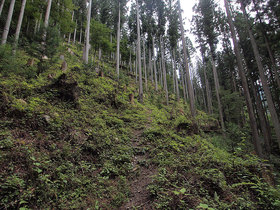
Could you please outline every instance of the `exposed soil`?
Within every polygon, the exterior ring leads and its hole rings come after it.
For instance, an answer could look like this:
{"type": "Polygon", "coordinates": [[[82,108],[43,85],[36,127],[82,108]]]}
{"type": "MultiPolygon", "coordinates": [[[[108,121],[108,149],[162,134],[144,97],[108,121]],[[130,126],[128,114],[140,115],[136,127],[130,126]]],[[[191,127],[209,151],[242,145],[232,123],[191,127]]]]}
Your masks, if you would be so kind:
{"type": "Polygon", "coordinates": [[[133,133],[134,137],[131,142],[134,153],[133,163],[133,175],[130,181],[130,193],[129,201],[120,208],[123,209],[153,209],[152,205],[152,201],[150,197],[150,194],[147,188],[150,183],[151,185],[153,176],[157,173],[157,168],[149,163],[149,152],[146,144],[141,141],[141,137],[144,130],[135,130],[133,133]]]}

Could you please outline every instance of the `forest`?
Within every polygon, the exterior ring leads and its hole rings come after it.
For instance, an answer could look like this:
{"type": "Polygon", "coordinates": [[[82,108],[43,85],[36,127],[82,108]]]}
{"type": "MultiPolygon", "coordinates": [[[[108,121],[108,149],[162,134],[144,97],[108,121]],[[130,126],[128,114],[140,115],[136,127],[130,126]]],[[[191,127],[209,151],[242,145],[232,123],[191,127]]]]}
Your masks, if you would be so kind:
{"type": "Polygon", "coordinates": [[[186,18],[186,0],[0,0],[0,209],[184,209],[280,209],[280,0],[194,0],[192,20],[186,18]]]}

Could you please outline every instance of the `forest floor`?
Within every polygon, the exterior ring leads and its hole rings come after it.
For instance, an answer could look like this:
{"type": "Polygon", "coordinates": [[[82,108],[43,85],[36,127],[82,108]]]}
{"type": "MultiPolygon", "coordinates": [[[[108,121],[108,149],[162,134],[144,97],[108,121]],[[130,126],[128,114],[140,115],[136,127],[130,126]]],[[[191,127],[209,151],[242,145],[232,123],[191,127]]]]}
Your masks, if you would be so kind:
{"type": "MultiPolygon", "coordinates": [[[[156,176],[157,172],[157,166],[150,164],[150,159],[149,154],[150,152],[147,146],[150,146],[145,142],[143,141],[142,137],[145,129],[136,129],[132,131],[133,135],[131,146],[133,150],[133,154],[134,154],[132,163],[133,167],[133,174],[130,179],[129,184],[130,190],[130,194],[128,202],[123,205],[120,209],[133,209],[137,208],[144,209],[152,209],[152,203],[149,190],[146,188],[153,182],[153,176],[156,176]]],[[[151,109],[148,113],[149,115],[148,122],[146,125],[146,129],[149,128],[152,121],[151,118],[151,109]]]]}
{"type": "MultiPolygon", "coordinates": [[[[191,118],[188,104],[176,102],[175,95],[171,95],[169,106],[165,105],[165,93],[162,89],[155,91],[152,83],[147,84],[149,91],[145,92],[145,103],[141,104],[136,100],[131,102],[131,96],[138,98],[134,75],[129,74],[129,69],[121,70],[120,81],[115,74],[115,64],[106,61],[101,69],[105,75],[96,74],[95,70],[100,68],[98,61],[86,66],[81,62],[82,52],[79,48],[68,45],[62,45],[56,57],[64,54],[69,70],[61,71],[61,60],[57,60],[55,64],[44,61],[45,71],[37,74],[36,70],[40,67],[40,59],[35,59],[34,67],[25,65],[32,57],[22,50],[16,58],[10,56],[18,66],[18,72],[11,66],[10,72],[0,74],[0,209],[145,209],[280,209],[280,192],[279,187],[270,186],[262,172],[266,169],[262,161],[253,154],[251,144],[245,139],[247,126],[241,131],[224,138],[215,118],[198,109],[196,119],[191,118]],[[232,140],[237,144],[233,154],[232,150],[232,140]],[[73,56],[68,49],[74,52],[73,56]]],[[[276,173],[280,167],[277,162],[276,173]]]]}

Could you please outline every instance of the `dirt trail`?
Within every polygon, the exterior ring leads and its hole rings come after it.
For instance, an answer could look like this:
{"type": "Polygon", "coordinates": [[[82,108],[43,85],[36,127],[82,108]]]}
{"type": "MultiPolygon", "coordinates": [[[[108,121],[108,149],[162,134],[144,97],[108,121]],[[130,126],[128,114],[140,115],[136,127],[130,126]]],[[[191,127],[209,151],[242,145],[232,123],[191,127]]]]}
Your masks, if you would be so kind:
{"type": "MultiPolygon", "coordinates": [[[[152,177],[157,173],[156,167],[152,165],[148,162],[149,160],[149,152],[146,144],[141,141],[141,137],[144,130],[135,130],[133,133],[134,136],[131,143],[134,152],[134,156],[132,164],[133,164],[133,169],[134,173],[130,181],[130,189],[131,195],[130,193],[129,201],[120,209],[152,209],[152,205],[149,192],[147,189],[148,185],[152,183],[152,177]]],[[[149,123],[151,120],[149,117],[149,123]]],[[[147,125],[148,128],[151,125],[147,125]]]]}

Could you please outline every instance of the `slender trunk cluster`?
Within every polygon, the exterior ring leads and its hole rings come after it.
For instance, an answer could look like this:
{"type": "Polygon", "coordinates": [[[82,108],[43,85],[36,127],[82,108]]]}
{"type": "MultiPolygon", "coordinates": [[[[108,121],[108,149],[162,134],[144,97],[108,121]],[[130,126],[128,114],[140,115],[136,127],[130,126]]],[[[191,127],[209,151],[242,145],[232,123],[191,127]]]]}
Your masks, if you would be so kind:
{"type": "Polygon", "coordinates": [[[203,65],[204,63],[203,71],[205,82],[206,93],[207,103],[208,112],[209,114],[213,114],[212,99],[212,97],[209,83],[206,71],[204,59],[204,55],[202,55],[203,59],[203,65]]]}
{"type": "Polygon", "coordinates": [[[268,108],[270,112],[272,122],[274,126],[279,147],[280,149],[280,123],[278,117],[273,101],[270,90],[265,73],[264,68],[261,61],[261,58],[256,42],[252,32],[252,30],[249,25],[246,11],[245,6],[243,2],[241,2],[241,8],[243,12],[244,17],[246,21],[246,24],[250,39],[254,54],[259,72],[260,77],[265,95],[267,100],[268,108]]]}
{"type": "Polygon", "coordinates": [[[182,15],[181,9],[180,0],[178,0],[179,5],[180,17],[181,35],[182,43],[183,47],[184,57],[186,72],[186,77],[188,85],[188,92],[190,99],[190,108],[192,116],[193,117],[195,117],[196,113],[194,101],[194,95],[193,88],[191,84],[190,73],[189,71],[188,60],[186,47],[186,43],[184,35],[184,31],[182,15]]]}
{"type": "Polygon", "coordinates": [[[256,120],[253,108],[253,106],[251,98],[247,81],[242,61],[241,53],[234,26],[231,13],[228,2],[228,0],[224,0],[227,15],[231,33],[234,46],[234,49],[237,60],[239,75],[241,79],[243,89],[249,116],[250,124],[252,132],[254,147],[255,145],[255,150],[259,156],[262,156],[262,149],[260,144],[256,120]]]}

